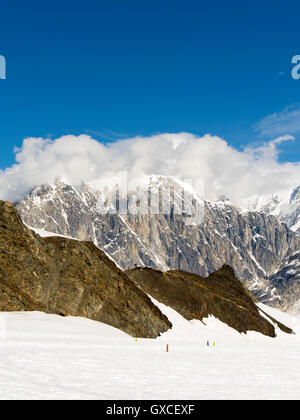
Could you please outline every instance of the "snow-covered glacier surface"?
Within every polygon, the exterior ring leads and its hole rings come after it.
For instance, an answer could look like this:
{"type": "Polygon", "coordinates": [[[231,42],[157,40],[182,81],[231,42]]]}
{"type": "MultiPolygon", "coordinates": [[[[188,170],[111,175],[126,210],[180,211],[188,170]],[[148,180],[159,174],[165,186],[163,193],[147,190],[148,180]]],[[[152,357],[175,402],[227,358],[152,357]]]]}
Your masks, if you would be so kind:
{"type": "Polygon", "coordinates": [[[159,304],[161,308],[173,323],[173,328],[156,340],[142,339],[135,339],[118,330],[103,324],[80,318],[66,318],[35,312],[29,313],[0,313],[0,399],[270,399],[300,399],[300,318],[283,313],[268,307],[262,307],[266,312],[293,328],[296,334],[290,336],[279,331],[276,339],[269,338],[257,333],[241,335],[212,317],[205,320],[205,325],[199,321],[188,322],[171,309],[159,304]],[[170,352],[165,351],[168,343],[170,352]]]}

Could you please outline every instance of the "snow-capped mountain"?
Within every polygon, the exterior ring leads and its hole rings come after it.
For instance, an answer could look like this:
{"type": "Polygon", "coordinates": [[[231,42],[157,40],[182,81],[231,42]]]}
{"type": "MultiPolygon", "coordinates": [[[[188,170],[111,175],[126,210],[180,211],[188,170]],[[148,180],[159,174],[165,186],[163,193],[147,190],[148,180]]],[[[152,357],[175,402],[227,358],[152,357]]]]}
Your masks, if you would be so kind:
{"type": "Polygon", "coordinates": [[[286,224],[290,229],[299,234],[300,234],[300,186],[296,187],[298,188],[294,188],[289,191],[282,193],[273,194],[268,196],[258,196],[252,197],[248,199],[243,202],[243,206],[249,210],[256,211],[261,211],[269,215],[273,215],[277,217],[280,221],[286,224]]]}
{"type": "MultiPolygon", "coordinates": [[[[267,279],[268,287],[264,286],[261,291],[257,290],[257,294],[261,300],[273,305],[278,306],[284,309],[288,309],[295,313],[299,313],[300,291],[300,253],[298,244],[298,248],[293,252],[288,253],[277,269],[267,279]]],[[[280,193],[267,196],[253,197],[244,201],[243,205],[249,210],[261,212],[268,215],[273,215],[286,225],[300,237],[300,185],[284,193],[280,193]]]]}
{"type": "Polygon", "coordinates": [[[291,254],[299,249],[299,237],[275,217],[267,215],[261,211],[241,211],[224,198],[216,202],[203,201],[201,193],[186,185],[182,208],[180,209],[181,196],[178,192],[183,185],[174,178],[156,177],[136,197],[134,193],[129,194],[125,203],[119,194],[114,202],[112,192],[105,195],[103,191],[90,185],[83,185],[79,189],[62,182],[52,185],[44,185],[35,189],[18,204],[18,209],[23,220],[28,226],[84,240],[90,240],[103,250],[123,269],[129,269],[135,266],[146,266],[160,269],[164,271],[171,269],[179,269],[206,276],[220,268],[224,263],[233,267],[238,278],[246,282],[250,289],[261,296],[263,291],[267,293],[270,287],[270,278],[291,254]],[[163,214],[162,207],[168,207],[168,200],[161,199],[161,192],[167,185],[170,192],[170,214],[163,214]],[[156,211],[147,213],[137,210],[144,205],[151,209],[156,202],[156,211]],[[133,214],[120,214],[120,208],[124,206],[136,210],[133,214]],[[191,213],[198,208],[198,221],[191,213]],[[107,214],[103,214],[104,207],[109,210],[107,214]]]}

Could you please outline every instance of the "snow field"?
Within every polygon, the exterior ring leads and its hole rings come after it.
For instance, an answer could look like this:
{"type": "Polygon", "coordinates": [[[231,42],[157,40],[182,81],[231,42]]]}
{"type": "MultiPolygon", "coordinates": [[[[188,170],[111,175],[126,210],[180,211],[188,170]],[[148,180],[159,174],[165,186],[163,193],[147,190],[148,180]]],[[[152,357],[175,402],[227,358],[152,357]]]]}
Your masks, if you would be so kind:
{"type": "Polygon", "coordinates": [[[35,312],[21,313],[0,313],[0,399],[203,399],[300,399],[300,319],[260,305],[268,313],[294,329],[296,335],[288,335],[278,331],[278,338],[273,339],[254,332],[242,335],[212,317],[205,320],[206,325],[198,321],[188,322],[172,309],[158,304],[173,324],[173,329],[154,340],[134,338],[112,327],[82,318],[62,317],[35,312]],[[165,351],[168,343],[170,352],[165,351]],[[215,348],[210,344],[215,341],[215,348]],[[209,339],[210,346],[206,346],[209,339]]]}

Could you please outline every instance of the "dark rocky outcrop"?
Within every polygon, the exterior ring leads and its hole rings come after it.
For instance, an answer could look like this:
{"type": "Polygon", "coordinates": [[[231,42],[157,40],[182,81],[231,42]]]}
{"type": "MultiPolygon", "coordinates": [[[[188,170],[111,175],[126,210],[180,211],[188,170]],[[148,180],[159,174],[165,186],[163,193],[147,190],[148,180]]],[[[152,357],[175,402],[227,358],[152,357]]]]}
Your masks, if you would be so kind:
{"type": "MultiPolygon", "coordinates": [[[[229,266],[223,266],[221,269],[205,278],[201,278],[200,276],[182,271],[173,271],[163,272],[147,268],[137,268],[127,271],[128,276],[148,294],[158,301],[174,309],[189,321],[195,319],[202,320],[210,315],[215,317],[241,333],[245,333],[250,330],[260,332],[271,337],[275,337],[275,327],[264,317],[269,315],[262,316],[255,303],[255,299],[240,281],[235,277],[234,272],[229,266]]],[[[268,318],[285,332],[292,333],[292,330],[286,327],[270,317],[268,318]]]]}
{"type": "Polygon", "coordinates": [[[168,320],[141,289],[136,286],[108,257],[91,242],[81,242],[60,237],[42,238],[30,230],[23,224],[17,211],[11,203],[5,202],[0,202],[0,311],[32,311],[36,310],[63,315],[80,316],[103,322],[120,329],[132,336],[154,338],[166,331],[172,326],[168,320]]]}

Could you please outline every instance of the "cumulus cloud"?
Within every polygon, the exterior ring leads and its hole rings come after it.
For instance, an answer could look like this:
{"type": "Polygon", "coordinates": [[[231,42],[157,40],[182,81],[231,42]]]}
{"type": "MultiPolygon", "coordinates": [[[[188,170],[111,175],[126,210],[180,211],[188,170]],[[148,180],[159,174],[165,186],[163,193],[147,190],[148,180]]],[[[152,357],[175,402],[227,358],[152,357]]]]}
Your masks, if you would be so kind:
{"type": "Polygon", "coordinates": [[[39,138],[26,138],[21,148],[16,150],[15,165],[0,172],[0,198],[12,201],[17,201],[24,197],[33,187],[45,183],[52,184],[61,179],[75,186],[85,183],[97,184],[101,179],[115,178],[120,171],[127,171],[130,179],[154,174],[178,177],[182,180],[187,179],[203,179],[205,183],[205,197],[213,200],[224,194],[235,202],[255,194],[268,194],[286,189],[300,181],[300,163],[280,163],[277,158],[281,142],[292,140],[293,136],[283,136],[256,148],[248,147],[241,151],[232,147],[223,139],[210,135],[199,137],[189,133],[166,133],[147,137],[138,137],[120,140],[107,144],[101,143],[86,135],[75,136],[71,135],[61,137],[54,140],[39,138]]]}

